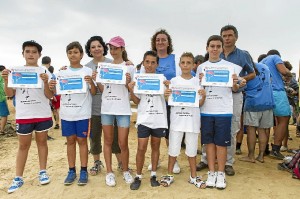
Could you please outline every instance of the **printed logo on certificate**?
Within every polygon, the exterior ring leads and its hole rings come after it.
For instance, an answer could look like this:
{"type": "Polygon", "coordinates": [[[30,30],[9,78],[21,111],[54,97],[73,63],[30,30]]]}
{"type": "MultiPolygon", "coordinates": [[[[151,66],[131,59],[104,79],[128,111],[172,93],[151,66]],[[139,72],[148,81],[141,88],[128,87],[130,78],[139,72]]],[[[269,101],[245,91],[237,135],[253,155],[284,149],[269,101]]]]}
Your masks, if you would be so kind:
{"type": "Polygon", "coordinates": [[[185,85],[174,85],[170,84],[169,87],[172,91],[172,93],[169,97],[168,100],[168,104],[172,106],[194,107],[199,107],[199,96],[198,94],[199,86],[185,85]]]}
{"type": "Polygon", "coordinates": [[[164,79],[165,79],[163,74],[149,74],[146,73],[142,74],[135,74],[134,76],[134,80],[136,83],[134,89],[134,93],[137,94],[164,94],[164,88],[165,88],[163,83],[164,79]]]}
{"type": "Polygon", "coordinates": [[[82,93],[86,93],[87,85],[84,79],[84,74],[65,74],[61,73],[57,75],[57,82],[56,86],[57,94],[67,94],[82,93]]]}
{"type": "Polygon", "coordinates": [[[232,75],[234,70],[232,67],[224,65],[219,65],[215,66],[203,66],[202,71],[202,72],[204,75],[202,79],[201,84],[203,86],[213,86],[228,87],[232,87],[233,85],[232,75]]]}
{"type": "Polygon", "coordinates": [[[116,64],[102,63],[100,63],[98,64],[96,82],[102,83],[121,84],[126,84],[126,77],[127,67],[126,65],[116,64]]]}
{"type": "Polygon", "coordinates": [[[46,72],[47,71],[43,71],[40,67],[28,66],[20,66],[18,67],[12,67],[9,69],[10,71],[8,78],[8,87],[17,88],[42,88],[42,81],[40,77],[39,77],[41,73],[46,72]]]}

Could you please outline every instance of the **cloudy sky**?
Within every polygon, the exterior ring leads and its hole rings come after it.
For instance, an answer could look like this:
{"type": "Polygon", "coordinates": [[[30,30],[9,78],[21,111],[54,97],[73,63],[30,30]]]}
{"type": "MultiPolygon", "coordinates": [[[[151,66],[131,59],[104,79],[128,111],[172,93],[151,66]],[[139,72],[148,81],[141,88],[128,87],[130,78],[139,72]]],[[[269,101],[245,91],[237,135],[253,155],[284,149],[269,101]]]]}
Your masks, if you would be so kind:
{"type": "MultiPolygon", "coordinates": [[[[71,41],[79,41],[83,46],[91,36],[100,35],[107,41],[112,37],[119,35],[125,39],[126,47],[130,59],[136,64],[140,62],[145,51],[150,50],[150,38],[157,29],[164,28],[171,34],[176,55],[180,56],[184,51],[189,51],[195,54],[205,54],[205,47],[207,38],[214,34],[219,34],[220,28],[225,25],[232,24],[238,28],[239,36],[237,47],[248,50],[255,60],[260,54],[265,53],[270,49],[276,49],[280,51],[283,60],[288,60],[292,63],[294,72],[298,72],[300,56],[299,38],[300,28],[300,0],[253,0],[249,1],[241,0],[46,0],[0,0],[0,64],[8,66],[24,65],[24,60],[21,54],[21,44],[27,40],[35,40],[43,46],[42,56],[51,56],[53,66],[57,68],[63,65],[68,65],[65,48],[71,41]]],[[[81,63],[85,64],[91,59],[85,55],[81,63]]]]}

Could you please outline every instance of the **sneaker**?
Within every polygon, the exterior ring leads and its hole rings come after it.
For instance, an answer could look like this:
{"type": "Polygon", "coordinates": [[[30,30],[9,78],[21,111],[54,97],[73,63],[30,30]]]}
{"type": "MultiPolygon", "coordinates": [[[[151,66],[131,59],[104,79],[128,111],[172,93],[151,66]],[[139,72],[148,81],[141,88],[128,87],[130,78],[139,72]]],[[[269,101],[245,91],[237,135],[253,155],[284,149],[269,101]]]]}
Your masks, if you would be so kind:
{"type": "Polygon", "coordinates": [[[234,176],[235,175],[235,171],[231,165],[225,165],[225,171],[226,175],[230,176],[234,176]]]}
{"type": "Polygon", "coordinates": [[[141,184],[141,179],[139,177],[135,177],[134,180],[134,182],[130,185],[130,189],[133,190],[138,190],[141,184]]]}
{"type": "Polygon", "coordinates": [[[50,179],[45,170],[43,170],[39,172],[39,181],[41,185],[45,185],[49,183],[50,183],[50,179]]]}
{"type": "Polygon", "coordinates": [[[19,177],[15,177],[13,180],[12,184],[11,185],[8,190],[8,193],[12,193],[14,192],[21,187],[24,183],[23,179],[19,177]]]}
{"type": "Polygon", "coordinates": [[[80,176],[78,182],[76,183],[80,186],[86,185],[88,181],[88,172],[84,170],[81,170],[80,172],[80,176]]]}
{"type": "Polygon", "coordinates": [[[173,173],[175,174],[179,174],[181,170],[179,165],[177,161],[176,161],[173,168],[173,173]]]}
{"type": "MultiPolygon", "coordinates": [[[[148,167],[148,171],[152,171],[152,164],[150,163],[148,167]]],[[[158,160],[157,169],[160,167],[160,160],[158,160]]]]}
{"type": "Polygon", "coordinates": [[[69,170],[68,174],[64,182],[64,185],[69,185],[73,184],[73,183],[75,180],[77,176],[76,177],[76,172],[72,170],[69,170]]]}
{"type": "Polygon", "coordinates": [[[216,173],[211,171],[210,172],[209,170],[208,175],[206,182],[206,187],[211,188],[215,187],[216,185],[216,173]]]}
{"type": "Polygon", "coordinates": [[[105,178],[106,182],[106,185],[111,186],[109,187],[113,187],[116,186],[115,175],[112,173],[108,173],[106,176],[106,180],[105,178]]]}
{"type": "Polygon", "coordinates": [[[279,152],[275,151],[272,150],[270,153],[270,157],[281,160],[285,159],[284,158],[284,156],[278,151],[279,152]]]}
{"type": "Polygon", "coordinates": [[[203,162],[199,162],[196,167],[196,170],[199,171],[204,170],[202,169],[208,168],[208,164],[207,164],[203,162]]]}
{"type": "Polygon", "coordinates": [[[216,184],[216,188],[219,189],[225,189],[226,187],[225,173],[223,172],[217,172],[216,184]]]}
{"type": "Polygon", "coordinates": [[[161,185],[160,184],[157,180],[157,178],[154,174],[152,177],[151,175],[150,182],[152,187],[156,187],[161,185]]]}
{"type": "Polygon", "coordinates": [[[125,171],[124,173],[123,171],[123,178],[127,184],[131,184],[133,182],[133,178],[130,173],[129,171],[125,171]]]}
{"type": "Polygon", "coordinates": [[[193,179],[190,175],[190,178],[188,182],[189,182],[189,183],[194,185],[198,188],[204,189],[206,187],[206,183],[205,182],[201,180],[201,176],[197,176],[194,178],[193,179]]]}
{"type": "Polygon", "coordinates": [[[287,147],[283,146],[281,146],[280,151],[281,152],[285,152],[289,149],[287,147]]]}

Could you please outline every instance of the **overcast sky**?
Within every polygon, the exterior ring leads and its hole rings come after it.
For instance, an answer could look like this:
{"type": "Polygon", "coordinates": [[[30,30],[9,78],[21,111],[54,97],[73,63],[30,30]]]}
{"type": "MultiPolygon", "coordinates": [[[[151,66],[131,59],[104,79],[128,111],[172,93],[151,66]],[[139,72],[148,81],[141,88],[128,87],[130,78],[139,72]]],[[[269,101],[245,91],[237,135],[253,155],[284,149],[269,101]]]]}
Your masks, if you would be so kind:
{"type": "MultiPolygon", "coordinates": [[[[79,41],[83,46],[91,36],[98,35],[102,36],[107,43],[110,38],[119,35],[124,38],[129,57],[136,65],[140,62],[145,51],[150,50],[150,39],[156,30],[163,28],[169,32],[173,40],[174,52],[178,58],[184,51],[189,51],[195,54],[205,54],[205,47],[208,37],[214,34],[218,34],[222,26],[229,24],[236,26],[239,32],[239,38],[236,46],[249,52],[256,61],[259,55],[265,53],[270,49],[276,49],[280,51],[283,60],[289,60],[294,67],[293,71],[298,73],[298,69],[300,57],[299,39],[300,31],[300,0],[294,0],[184,0],[46,0],[0,0],[0,64],[7,66],[24,65],[21,46],[25,40],[35,40],[43,46],[42,56],[50,56],[52,60],[52,65],[56,68],[69,63],[65,51],[66,46],[73,41],[79,41]]],[[[91,60],[86,54],[81,62],[84,64],[91,60]]]]}

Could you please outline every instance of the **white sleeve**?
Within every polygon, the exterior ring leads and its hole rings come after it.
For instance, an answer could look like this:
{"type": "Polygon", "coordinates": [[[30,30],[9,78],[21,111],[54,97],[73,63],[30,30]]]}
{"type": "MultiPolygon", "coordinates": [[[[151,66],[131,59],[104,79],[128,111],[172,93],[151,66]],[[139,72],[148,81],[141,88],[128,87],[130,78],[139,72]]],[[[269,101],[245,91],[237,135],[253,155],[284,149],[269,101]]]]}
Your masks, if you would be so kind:
{"type": "Polygon", "coordinates": [[[175,66],[176,76],[180,76],[182,73],[180,66],[179,67],[180,58],[178,59],[175,54],[175,66]]]}

